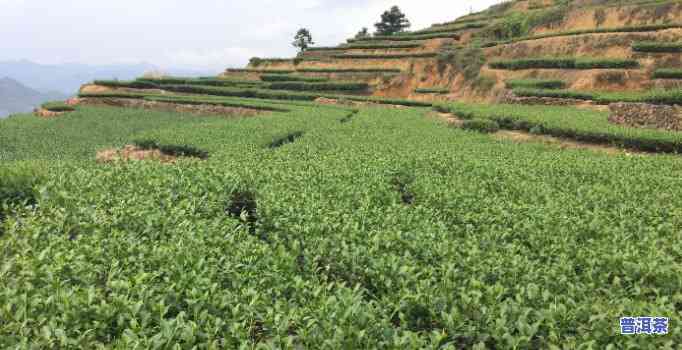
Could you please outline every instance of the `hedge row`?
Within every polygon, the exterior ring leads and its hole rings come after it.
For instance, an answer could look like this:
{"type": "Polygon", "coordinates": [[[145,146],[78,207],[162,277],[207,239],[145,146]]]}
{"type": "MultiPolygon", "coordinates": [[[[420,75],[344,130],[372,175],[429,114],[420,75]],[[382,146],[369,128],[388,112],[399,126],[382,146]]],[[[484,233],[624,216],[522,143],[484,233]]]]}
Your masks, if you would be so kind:
{"type": "Polygon", "coordinates": [[[305,101],[313,101],[321,97],[333,99],[344,99],[353,101],[411,106],[422,107],[429,107],[433,104],[426,102],[416,101],[401,99],[387,99],[371,97],[318,93],[255,89],[242,88],[244,89],[234,88],[183,85],[164,86],[164,89],[175,92],[220,96],[238,97],[264,99],[305,101]]]}
{"type": "Polygon", "coordinates": [[[654,71],[653,76],[654,79],[682,79],[682,69],[658,69],[654,71]]]}
{"type": "Polygon", "coordinates": [[[555,37],[570,36],[586,34],[615,33],[646,32],[665,30],[667,29],[682,28],[682,24],[662,24],[658,25],[647,25],[622,27],[606,28],[599,28],[552,33],[521,37],[505,41],[491,42],[486,43],[482,46],[489,47],[524,41],[541,39],[555,37]]]}
{"type": "Polygon", "coordinates": [[[618,59],[587,59],[565,58],[530,58],[528,59],[518,59],[492,62],[489,64],[491,68],[496,69],[516,70],[531,69],[623,69],[636,68],[640,65],[636,60],[618,59]]]}
{"type": "Polygon", "coordinates": [[[306,91],[366,91],[370,86],[366,83],[338,82],[302,82],[290,81],[288,82],[274,82],[267,85],[268,89],[281,90],[306,91]]]}
{"type": "Polygon", "coordinates": [[[353,43],[363,41],[407,41],[426,40],[444,38],[453,38],[459,41],[460,35],[456,32],[444,32],[446,33],[423,34],[419,35],[420,34],[411,35],[413,34],[392,35],[384,36],[376,36],[368,37],[357,39],[350,39],[346,40],[350,43],[353,43]]]}
{"type": "Polygon", "coordinates": [[[613,124],[608,121],[608,112],[601,112],[569,107],[547,106],[501,105],[469,105],[461,103],[439,104],[434,107],[440,111],[446,111],[465,119],[488,119],[497,122],[501,128],[531,131],[537,133],[595,143],[615,144],[626,148],[653,152],[682,153],[682,138],[678,132],[649,129],[634,128],[613,124]]]}
{"type": "Polygon", "coordinates": [[[49,111],[54,112],[66,112],[75,111],[76,109],[75,107],[71,105],[67,105],[67,104],[61,101],[54,101],[52,102],[47,102],[42,104],[41,107],[42,108],[49,111]]]}
{"type": "Polygon", "coordinates": [[[339,48],[343,50],[352,49],[401,49],[418,48],[423,46],[423,44],[418,42],[397,42],[393,43],[389,42],[383,43],[380,42],[376,43],[359,43],[346,45],[339,48]]]}
{"type": "Polygon", "coordinates": [[[166,85],[186,84],[195,85],[220,86],[224,86],[247,85],[254,86],[262,84],[262,82],[253,80],[238,80],[214,78],[201,78],[197,79],[193,78],[171,77],[165,77],[163,78],[138,78],[135,82],[140,82],[145,84],[166,85]]]}
{"type": "Polygon", "coordinates": [[[426,53],[416,53],[394,54],[353,54],[333,55],[330,57],[337,59],[399,59],[422,58],[430,58],[437,57],[438,53],[430,52],[426,53]]]}
{"type": "Polygon", "coordinates": [[[563,81],[559,80],[545,79],[513,79],[505,82],[507,88],[510,89],[528,88],[537,89],[563,89],[566,85],[563,81]]]}
{"type": "Polygon", "coordinates": [[[477,29],[486,27],[489,23],[479,22],[473,22],[469,23],[455,24],[439,27],[434,28],[434,27],[427,29],[411,32],[412,35],[431,34],[447,32],[453,32],[465,30],[470,29],[477,29]]]}
{"type": "Polygon", "coordinates": [[[130,88],[147,89],[158,88],[157,84],[147,81],[137,81],[139,80],[131,81],[107,80],[95,80],[93,83],[97,85],[116,88],[130,88]]]}
{"type": "Polygon", "coordinates": [[[418,88],[414,90],[415,93],[432,94],[447,94],[451,91],[447,88],[418,88]]]}
{"type": "Polygon", "coordinates": [[[600,104],[607,104],[617,102],[627,102],[644,103],[669,105],[682,104],[682,90],[655,90],[644,92],[586,92],[566,90],[528,89],[513,89],[515,95],[525,97],[545,97],[586,100],[590,100],[600,104]]]}
{"type": "Polygon", "coordinates": [[[325,82],[329,80],[329,78],[323,77],[310,77],[298,75],[283,75],[276,74],[272,75],[260,75],[260,79],[265,82],[290,82],[294,81],[307,82],[325,82]]]}
{"type": "Polygon", "coordinates": [[[298,69],[297,72],[308,73],[399,73],[403,72],[399,69],[381,68],[318,68],[304,68],[302,69],[298,69]]]}
{"type": "Polygon", "coordinates": [[[290,74],[295,72],[295,70],[290,70],[268,69],[244,69],[230,68],[225,71],[231,73],[252,73],[273,74],[290,74]]]}
{"type": "Polygon", "coordinates": [[[677,53],[682,52],[682,42],[637,42],[632,45],[633,51],[640,52],[666,53],[677,53]]]}

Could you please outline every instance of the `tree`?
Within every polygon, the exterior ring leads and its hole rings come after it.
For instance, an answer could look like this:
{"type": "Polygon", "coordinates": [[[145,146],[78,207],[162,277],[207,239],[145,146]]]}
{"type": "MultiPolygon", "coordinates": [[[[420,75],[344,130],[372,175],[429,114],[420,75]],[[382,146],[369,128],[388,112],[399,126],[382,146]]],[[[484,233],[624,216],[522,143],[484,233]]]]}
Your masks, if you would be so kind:
{"type": "Polygon", "coordinates": [[[391,35],[402,32],[411,26],[410,21],[407,19],[405,14],[400,10],[398,6],[393,6],[389,11],[385,11],[381,16],[381,22],[374,24],[377,30],[375,35],[391,35]]]}
{"type": "Polygon", "coordinates": [[[370,36],[370,34],[367,27],[363,27],[362,30],[361,30],[355,35],[355,39],[360,39],[365,38],[370,36]]]}
{"type": "Polygon", "coordinates": [[[311,34],[309,30],[305,28],[301,28],[297,33],[292,44],[294,47],[298,48],[300,52],[306,51],[310,45],[314,45],[313,39],[311,34]]]}

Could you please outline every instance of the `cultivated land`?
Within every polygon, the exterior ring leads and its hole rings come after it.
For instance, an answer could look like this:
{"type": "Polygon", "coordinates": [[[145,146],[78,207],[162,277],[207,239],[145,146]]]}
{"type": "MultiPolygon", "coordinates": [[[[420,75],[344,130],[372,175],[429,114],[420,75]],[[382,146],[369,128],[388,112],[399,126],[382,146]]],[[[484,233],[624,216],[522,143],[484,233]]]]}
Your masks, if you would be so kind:
{"type": "Polygon", "coordinates": [[[675,86],[681,46],[672,44],[681,7],[677,2],[514,1],[450,22],[395,37],[354,40],[338,47],[312,49],[296,59],[254,59],[248,68],[228,70],[218,78],[141,78],[134,81],[98,81],[83,87],[77,104],[50,103],[37,115],[19,115],[0,121],[0,348],[211,349],[235,348],[388,349],[677,349],[682,342],[682,181],[682,135],[679,131],[612,124],[606,104],[627,101],[673,106],[682,94],[675,86]],[[620,336],[621,316],[669,316],[669,335],[620,336]],[[548,98],[556,105],[523,105],[516,98],[548,98]],[[508,34],[518,21],[516,13],[534,19],[508,34]]]}

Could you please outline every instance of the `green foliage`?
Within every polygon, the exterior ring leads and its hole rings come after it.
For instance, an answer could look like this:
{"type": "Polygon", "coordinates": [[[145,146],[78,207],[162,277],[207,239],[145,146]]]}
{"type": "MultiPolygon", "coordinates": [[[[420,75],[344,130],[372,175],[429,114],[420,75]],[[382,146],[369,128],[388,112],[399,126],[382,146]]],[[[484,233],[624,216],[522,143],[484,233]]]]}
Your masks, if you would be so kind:
{"type": "Polygon", "coordinates": [[[296,34],[292,45],[296,48],[301,52],[306,51],[309,46],[314,45],[314,40],[313,42],[312,36],[309,30],[305,28],[301,28],[296,34]]]}
{"type": "Polygon", "coordinates": [[[156,84],[151,81],[145,80],[126,81],[110,80],[95,80],[93,83],[97,85],[110,87],[117,88],[131,88],[146,89],[150,89],[159,88],[156,84]]]}
{"type": "Polygon", "coordinates": [[[148,150],[157,150],[166,155],[178,157],[192,157],[202,159],[207,159],[210,154],[206,151],[190,145],[159,144],[156,140],[144,139],[133,141],[134,145],[141,149],[148,150]]]}
{"type": "Polygon", "coordinates": [[[422,52],[420,53],[414,53],[392,54],[354,54],[332,55],[331,57],[338,59],[402,59],[425,58],[430,58],[437,57],[439,53],[431,52],[422,52]]]}
{"type": "Polygon", "coordinates": [[[640,92],[610,92],[588,91],[556,90],[541,89],[521,88],[512,90],[517,96],[536,97],[542,97],[563,98],[585,100],[591,100],[601,104],[607,104],[617,102],[632,102],[658,104],[677,105],[682,103],[682,90],[655,90],[640,92]]]}
{"type": "Polygon", "coordinates": [[[434,26],[431,28],[410,32],[410,34],[429,34],[449,32],[454,32],[466,30],[471,29],[477,29],[484,28],[490,24],[487,22],[472,22],[468,23],[460,23],[443,26],[434,26]]]}
{"type": "Polygon", "coordinates": [[[365,73],[382,74],[399,73],[403,72],[399,69],[391,68],[303,68],[296,71],[306,73],[365,73]]]}
{"type": "Polygon", "coordinates": [[[544,79],[513,79],[505,82],[507,88],[510,89],[528,88],[533,89],[561,89],[565,88],[566,84],[562,80],[544,79]]]}
{"type": "MultiPolygon", "coordinates": [[[[51,163],[36,191],[36,204],[6,221],[0,247],[0,348],[69,349],[240,348],[385,349],[541,349],[564,348],[627,349],[670,348],[682,341],[682,326],[673,321],[668,336],[626,337],[617,335],[621,315],[676,315],[682,298],[679,254],[682,199],[679,184],[679,156],[620,156],[534,144],[518,144],[445,127],[419,109],[362,108],[349,123],[338,123],[350,111],[307,104],[285,115],[232,119],[191,116],[142,110],[83,107],[63,119],[43,120],[29,116],[0,121],[0,157],[5,167],[18,167],[7,159],[42,157],[47,146],[62,158],[51,163]],[[113,132],[125,140],[150,139],[162,144],[191,144],[211,152],[205,162],[95,164],[93,150],[112,146],[101,141],[113,132]],[[266,148],[275,138],[297,131],[306,136],[277,149],[266,148]],[[81,148],[90,158],[74,157],[81,148]]],[[[557,122],[605,120],[607,114],[567,108],[510,106],[495,113],[512,116],[543,116],[557,122]]],[[[467,106],[482,111],[493,106],[467,106]]]]}
{"type": "Polygon", "coordinates": [[[668,53],[677,53],[682,52],[682,42],[635,42],[632,46],[633,51],[640,52],[668,53]]]}
{"type": "Polygon", "coordinates": [[[350,39],[346,40],[350,43],[353,43],[369,41],[412,41],[427,40],[436,39],[451,38],[456,40],[460,40],[460,34],[457,32],[443,32],[445,33],[421,34],[411,34],[411,33],[396,35],[387,36],[377,35],[360,39],[350,39]]]}
{"type": "Polygon", "coordinates": [[[528,58],[524,59],[507,60],[491,62],[490,67],[494,69],[518,70],[531,69],[630,69],[639,67],[639,61],[627,59],[608,59],[586,58],[528,58]]]}
{"type": "Polygon", "coordinates": [[[285,81],[281,82],[273,82],[268,85],[268,89],[282,90],[305,91],[365,91],[369,89],[369,85],[366,83],[338,82],[339,81],[330,82],[306,82],[290,81],[288,82],[285,81]]]}
{"type": "Polygon", "coordinates": [[[41,107],[42,108],[49,111],[56,112],[70,112],[75,110],[76,109],[73,105],[68,105],[62,101],[55,101],[53,102],[47,102],[42,104],[41,107]]]}
{"type": "Polygon", "coordinates": [[[419,88],[415,89],[414,93],[433,94],[446,94],[450,93],[450,89],[442,87],[435,87],[433,88],[419,88]]]}
{"type": "Polygon", "coordinates": [[[17,164],[12,167],[3,166],[0,163],[0,239],[5,231],[4,224],[7,217],[12,214],[12,211],[21,207],[32,206],[36,204],[36,198],[38,194],[37,187],[44,179],[44,169],[38,165],[28,164],[17,164]]]}
{"type": "Polygon", "coordinates": [[[340,50],[355,49],[400,49],[419,48],[423,46],[423,44],[419,42],[384,42],[368,43],[360,42],[358,43],[348,44],[342,47],[336,48],[340,50]]]}
{"type": "Polygon", "coordinates": [[[581,109],[574,107],[535,106],[513,105],[467,105],[460,103],[455,103],[448,105],[440,105],[438,110],[445,110],[466,119],[488,119],[497,122],[501,128],[523,130],[588,142],[610,144],[641,151],[676,153],[682,152],[682,135],[676,132],[651,129],[643,129],[627,127],[608,122],[608,112],[601,112],[581,109]]]}
{"type": "Polygon", "coordinates": [[[483,45],[486,47],[492,47],[498,45],[508,44],[522,41],[533,40],[555,37],[571,36],[587,34],[610,33],[648,32],[665,30],[669,29],[682,28],[682,24],[657,24],[653,25],[630,26],[609,28],[599,28],[579,30],[560,32],[549,33],[530,36],[525,36],[506,40],[489,42],[483,45]]]}
{"type": "Polygon", "coordinates": [[[354,38],[357,39],[362,39],[371,36],[371,35],[369,32],[367,27],[363,27],[355,36],[354,38]]]}
{"type": "Polygon", "coordinates": [[[234,68],[230,68],[226,70],[229,73],[249,73],[272,74],[290,74],[295,72],[295,70],[275,69],[246,69],[234,68]]]}
{"type": "Polygon", "coordinates": [[[655,70],[652,77],[655,79],[682,79],[682,69],[659,69],[655,70]]]}
{"type": "Polygon", "coordinates": [[[481,68],[485,65],[486,59],[482,49],[474,46],[467,46],[469,47],[449,49],[441,51],[438,56],[438,65],[441,72],[448,66],[452,66],[456,71],[462,73],[467,81],[473,81],[479,76],[481,68]]]}
{"type": "Polygon", "coordinates": [[[492,120],[488,119],[470,119],[463,122],[461,127],[466,130],[470,130],[482,133],[494,133],[498,131],[499,127],[498,123],[492,120]]]}
{"type": "Polygon", "coordinates": [[[381,21],[375,24],[376,30],[375,35],[382,36],[388,36],[403,32],[411,26],[410,22],[407,18],[405,14],[400,10],[398,6],[392,6],[389,10],[384,12],[381,16],[381,21]]]}
{"type": "Polygon", "coordinates": [[[269,82],[289,82],[293,81],[308,82],[324,82],[329,81],[329,78],[323,77],[311,77],[299,75],[271,75],[267,74],[265,75],[261,75],[260,78],[262,81],[269,82]]]}

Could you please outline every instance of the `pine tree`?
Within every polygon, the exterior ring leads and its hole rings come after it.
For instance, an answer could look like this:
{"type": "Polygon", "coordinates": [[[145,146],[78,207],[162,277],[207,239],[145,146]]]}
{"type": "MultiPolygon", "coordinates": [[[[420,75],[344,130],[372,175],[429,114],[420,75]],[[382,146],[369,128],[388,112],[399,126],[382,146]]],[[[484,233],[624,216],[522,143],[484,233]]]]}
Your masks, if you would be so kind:
{"type": "Polygon", "coordinates": [[[313,39],[311,34],[309,30],[305,28],[301,28],[297,33],[292,44],[294,47],[298,48],[300,52],[306,51],[310,45],[314,45],[313,39]]]}
{"type": "Polygon", "coordinates": [[[402,32],[411,26],[410,21],[407,19],[405,14],[400,10],[398,6],[393,6],[389,11],[385,11],[381,16],[381,22],[374,24],[377,30],[375,35],[391,35],[402,32]]]}

